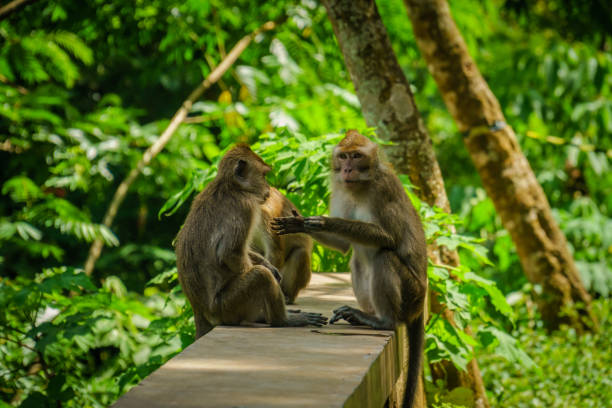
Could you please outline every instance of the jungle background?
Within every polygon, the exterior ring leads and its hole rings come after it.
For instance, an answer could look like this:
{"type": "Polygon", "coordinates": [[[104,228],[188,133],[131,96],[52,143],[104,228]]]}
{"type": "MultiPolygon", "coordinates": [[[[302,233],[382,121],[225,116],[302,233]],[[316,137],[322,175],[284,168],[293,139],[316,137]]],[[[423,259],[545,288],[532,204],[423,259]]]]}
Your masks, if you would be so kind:
{"type": "MultiPolygon", "coordinates": [[[[9,11],[0,6],[0,406],[106,406],[193,341],[193,317],[177,282],[172,243],[188,211],[190,200],[215,175],[215,164],[230,145],[245,141],[275,168],[268,179],[308,215],[326,213],[328,193],[329,153],[345,129],[356,128],[374,137],[376,129],[368,129],[324,7],[315,0],[287,1],[158,0],[125,2],[59,0],[55,2],[29,1],[9,11]],[[269,21],[277,21],[275,28],[257,34],[229,70],[203,93],[163,150],[146,165],[129,190],[110,229],[101,223],[115,190],[164,130],[187,96],[219,65],[238,41],[269,21]],[[106,245],[90,275],[82,271],[91,243],[98,238],[106,245]]],[[[429,240],[459,251],[461,265],[452,281],[447,270],[432,264],[429,271],[431,289],[455,312],[457,328],[433,316],[427,326],[426,356],[430,363],[446,359],[462,370],[474,356],[479,363],[490,405],[502,407],[604,407],[612,399],[611,306],[612,274],[612,69],[612,8],[604,1],[451,0],[449,6],[471,54],[502,107],[566,237],[586,289],[590,292],[600,328],[585,332],[566,326],[548,332],[532,297],[541,289],[527,281],[512,241],[485,192],[458,131],[419,52],[402,0],[377,1],[380,13],[434,145],[454,215],[448,215],[412,197],[424,219],[429,240]],[[464,335],[466,326],[474,330],[474,338],[464,335]]],[[[426,372],[429,406],[470,406],[472,399],[465,389],[451,390],[426,372]]],[[[348,271],[347,259],[317,246],[312,257],[315,271],[348,271]]]]}

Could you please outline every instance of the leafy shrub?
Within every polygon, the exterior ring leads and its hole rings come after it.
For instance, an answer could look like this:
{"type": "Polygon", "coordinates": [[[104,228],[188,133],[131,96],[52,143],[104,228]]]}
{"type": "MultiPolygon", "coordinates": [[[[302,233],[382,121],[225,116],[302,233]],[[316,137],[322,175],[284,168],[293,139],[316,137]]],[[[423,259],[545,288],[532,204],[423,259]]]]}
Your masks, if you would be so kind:
{"type": "Polygon", "coordinates": [[[0,282],[0,354],[2,386],[2,399],[21,403],[21,407],[84,406],[102,407],[111,403],[123,391],[116,379],[122,373],[135,365],[147,364],[151,366],[157,362],[157,367],[191,341],[191,336],[173,336],[168,329],[163,337],[154,335],[150,328],[146,335],[143,331],[155,317],[160,315],[177,316],[179,309],[172,309],[161,296],[154,294],[146,299],[129,292],[118,278],[109,277],[101,288],[97,288],[85,274],[78,270],[63,267],[45,270],[32,279],[20,278],[0,282]]]}
{"type": "Polygon", "coordinates": [[[600,332],[578,335],[573,329],[565,328],[549,334],[541,325],[533,322],[537,317],[528,296],[524,295],[518,304],[519,324],[513,333],[529,356],[534,360],[538,368],[528,368],[505,361],[486,353],[479,356],[480,366],[491,403],[497,407],[520,408],[530,408],[545,407],[555,408],[574,407],[597,408],[607,407],[612,399],[612,357],[610,353],[610,339],[612,335],[611,313],[612,307],[610,299],[601,299],[593,303],[595,312],[600,321],[600,332]]]}

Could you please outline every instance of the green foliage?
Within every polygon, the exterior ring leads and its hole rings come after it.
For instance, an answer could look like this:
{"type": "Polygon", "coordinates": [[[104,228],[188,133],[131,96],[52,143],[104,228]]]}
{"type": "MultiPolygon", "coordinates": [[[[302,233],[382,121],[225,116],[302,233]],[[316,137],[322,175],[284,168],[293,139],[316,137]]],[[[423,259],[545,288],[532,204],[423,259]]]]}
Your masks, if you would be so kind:
{"type": "MultiPolygon", "coordinates": [[[[317,1],[169,0],[122,2],[61,0],[54,2],[30,2],[0,22],[0,171],[2,175],[0,206],[0,400],[27,406],[105,406],[192,341],[192,314],[177,283],[172,241],[185,216],[190,199],[215,175],[216,162],[234,142],[247,142],[275,168],[269,179],[307,215],[325,213],[328,207],[328,153],[340,130],[366,126],[324,8],[317,1]],[[283,14],[290,18],[274,31],[258,36],[224,77],[206,92],[165,148],[134,182],[111,231],[99,224],[116,187],[161,132],[189,92],[207,76],[241,37],[283,14]],[[102,238],[107,245],[91,279],[78,272],[93,238],[102,238]]],[[[451,10],[474,58],[500,103],[565,232],[586,286],[596,297],[609,298],[612,288],[612,180],[607,153],[612,149],[612,64],[609,13],[601,12],[602,2],[551,1],[451,0],[451,10]]],[[[449,216],[414,200],[425,221],[429,241],[459,249],[462,267],[452,269],[430,264],[429,285],[454,314],[454,327],[435,315],[427,326],[427,356],[431,362],[446,357],[462,368],[474,353],[479,356],[492,400],[503,406],[562,406],[564,399],[576,405],[595,406],[606,400],[610,361],[605,354],[607,333],[577,338],[573,332],[554,333],[549,339],[525,289],[529,289],[512,241],[481,186],[455,126],[418,51],[402,1],[392,0],[377,4],[433,140],[455,215],[449,216]],[[465,336],[468,325],[476,337],[465,336]]],[[[464,388],[449,393],[445,383],[427,384],[432,406],[460,406],[471,397],[464,388]]],[[[348,270],[347,258],[317,246],[313,255],[316,270],[348,270]]],[[[602,317],[608,302],[600,299],[602,317]]]]}
{"type": "Polygon", "coordinates": [[[3,399],[21,401],[21,407],[70,406],[107,406],[122,392],[123,386],[115,379],[131,366],[168,358],[185,346],[179,337],[173,337],[168,330],[163,337],[143,332],[155,315],[164,314],[171,316],[178,315],[179,308],[151,292],[146,301],[133,293],[129,293],[117,277],[109,277],[101,288],[97,288],[85,274],[72,268],[60,267],[45,270],[31,279],[22,278],[0,282],[0,326],[2,333],[0,340],[0,376],[4,384],[1,393],[3,399]]]}
{"type": "Polygon", "coordinates": [[[513,333],[536,364],[539,369],[521,367],[490,355],[478,356],[491,404],[500,407],[524,408],[539,407],[563,407],[574,406],[598,408],[607,406],[612,397],[612,360],[609,350],[609,340],[612,335],[610,316],[611,305],[609,299],[602,299],[594,303],[595,312],[599,319],[601,328],[599,332],[579,335],[571,329],[565,329],[552,333],[546,332],[543,327],[533,322],[533,305],[529,303],[529,297],[524,295],[518,307],[521,322],[513,333]]]}
{"type": "Polygon", "coordinates": [[[0,243],[2,243],[5,255],[0,257],[0,266],[8,261],[3,256],[10,257],[12,251],[20,252],[23,256],[25,250],[31,257],[53,258],[60,262],[63,258],[64,250],[52,239],[45,243],[47,236],[52,236],[55,231],[78,239],[85,242],[91,242],[95,239],[99,238],[108,245],[115,246],[119,244],[116,236],[105,226],[93,223],[85,213],[66,200],[44,191],[26,176],[18,176],[7,180],[2,187],[2,193],[11,199],[13,207],[13,212],[10,217],[0,217],[0,243]]]}
{"type": "Polygon", "coordinates": [[[93,55],[91,50],[76,34],[64,31],[48,32],[40,30],[33,30],[26,36],[20,36],[12,30],[12,26],[4,25],[0,35],[8,45],[0,54],[0,67],[2,67],[2,74],[11,82],[22,80],[29,84],[44,82],[51,79],[61,82],[67,87],[71,88],[79,77],[79,70],[75,60],[89,66],[93,63],[93,55]]]}

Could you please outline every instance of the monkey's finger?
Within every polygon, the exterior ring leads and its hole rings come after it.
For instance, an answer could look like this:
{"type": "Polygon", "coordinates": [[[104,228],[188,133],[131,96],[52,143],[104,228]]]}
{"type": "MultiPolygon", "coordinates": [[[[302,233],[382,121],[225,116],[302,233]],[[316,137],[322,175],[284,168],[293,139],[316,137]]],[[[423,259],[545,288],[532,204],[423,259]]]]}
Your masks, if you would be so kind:
{"type": "Polygon", "coordinates": [[[287,222],[279,222],[277,223],[271,223],[271,228],[274,230],[282,230],[286,229],[291,230],[301,228],[303,225],[303,223],[287,222]]]}
{"type": "Polygon", "coordinates": [[[352,310],[353,308],[347,305],[344,305],[334,310],[333,311],[334,314],[337,314],[345,311],[352,310]]]}
{"type": "Polygon", "coordinates": [[[274,223],[297,222],[295,221],[303,222],[303,220],[304,218],[298,215],[299,216],[281,217],[274,217],[272,221],[274,223]]]}
{"type": "Polygon", "coordinates": [[[300,215],[296,210],[292,210],[292,213],[294,217],[299,217],[300,215]]]}
{"type": "Polygon", "coordinates": [[[356,318],[354,313],[353,313],[355,309],[348,306],[343,306],[334,311],[334,316],[330,320],[330,324],[331,324],[339,320],[344,320],[348,322],[352,325],[360,324],[360,321],[356,318]]]}
{"type": "Polygon", "coordinates": [[[302,226],[283,225],[285,226],[272,227],[272,231],[278,235],[284,235],[304,232],[304,230],[303,226],[302,226]]]}
{"type": "Polygon", "coordinates": [[[301,313],[301,309],[288,309],[287,312],[290,313],[301,313]]]}
{"type": "Polygon", "coordinates": [[[317,316],[313,317],[310,317],[308,318],[309,324],[320,327],[321,326],[325,325],[327,322],[327,318],[322,316],[317,316]]]}
{"type": "Polygon", "coordinates": [[[340,315],[336,314],[335,313],[329,321],[329,324],[333,324],[339,320],[343,319],[342,318],[340,315]]]}
{"type": "Polygon", "coordinates": [[[271,229],[276,232],[278,233],[282,233],[286,231],[290,231],[292,229],[292,225],[285,221],[278,221],[274,220],[271,224],[271,229]]]}
{"type": "Polygon", "coordinates": [[[361,323],[361,321],[354,315],[349,313],[345,317],[344,315],[344,319],[352,325],[360,325],[361,323]]]}

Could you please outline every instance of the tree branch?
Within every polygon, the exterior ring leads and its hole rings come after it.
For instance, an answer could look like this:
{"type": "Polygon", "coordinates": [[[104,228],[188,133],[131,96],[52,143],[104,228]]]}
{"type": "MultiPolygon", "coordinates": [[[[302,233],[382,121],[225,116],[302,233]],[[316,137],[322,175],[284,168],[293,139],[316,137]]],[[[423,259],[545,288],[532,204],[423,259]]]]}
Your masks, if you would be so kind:
{"type": "MultiPolygon", "coordinates": [[[[282,21],[269,21],[251,33],[240,39],[216,68],[210,73],[198,87],[194,89],[174,115],[166,128],[159,138],[145,151],[142,158],[121,183],[115,193],[103,219],[103,224],[110,228],[118,211],[129,189],[144,167],[148,165],[155,156],[160,153],[171,138],[180,124],[184,121],[192,107],[193,103],[209,88],[221,78],[258,34],[275,29],[282,21]]],[[[102,250],[103,244],[102,240],[96,239],[91,246],[85,265],[85,273],[90,276],[102,250]]]]}
{"type": "Polygon", "coordinates": [[[0,21],[6,18],[12,13],[19,7],[26,4],[26,3],[36,1],[34,0],[15,0],[1,7],[0,8],[0,21]]]}

